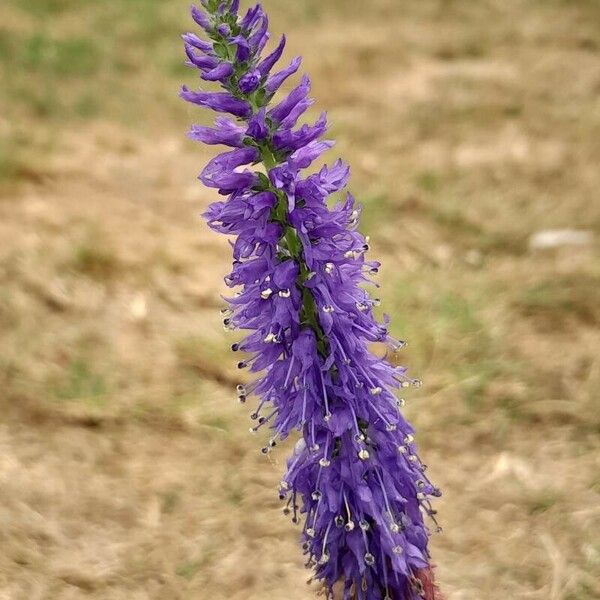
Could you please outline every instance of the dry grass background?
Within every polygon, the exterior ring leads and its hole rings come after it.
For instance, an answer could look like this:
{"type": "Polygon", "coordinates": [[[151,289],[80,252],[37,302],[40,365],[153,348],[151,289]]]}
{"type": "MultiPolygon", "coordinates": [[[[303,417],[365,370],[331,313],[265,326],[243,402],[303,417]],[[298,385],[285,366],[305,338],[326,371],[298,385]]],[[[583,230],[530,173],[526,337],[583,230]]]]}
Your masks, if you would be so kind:
{"type": "MultiPolygon", "coordinates": [[[[187,124],[207,118],[176,99],[178,83],[194,79],[182,68],[178,34],[188,28],[187,1],[1,0],[0,11],[0,599],[4,600],[128,599],[297,600],[313,598],[293,527],[280,514],[275,492],[285,454],[281,449],[270,462],[259,453],[260,441],[248,435],[244,412],[235,401],[232,338],[220,328],[218,297],[229,262],[229,247],[201,224],[198,215],[213,196],[193,180],[210,152],[184,140],[187,124]]],[[[267,1],[275,32],[288,31],[291,53],[304,53],[320,108],[328,108],[338,152],[354,165],[353,189],[365,204],[364,230],[372,235],[373,254],[384,261],[382,297],[397,334],[410,340],[404,359],[426,384],[408,398],[407,414],[418,427],[421,451],[445,494],[438,506],[445,533],[432,539],[439,579],[450,600],[589,600],[600,597],[600,413],[598,399],[600,388],[600,4],[595,0],[463,0],[267,1]],[[533,251],[527,244],[534,232],[558,227],[590,230],[593,242],[580,247],[533,251]]]]}

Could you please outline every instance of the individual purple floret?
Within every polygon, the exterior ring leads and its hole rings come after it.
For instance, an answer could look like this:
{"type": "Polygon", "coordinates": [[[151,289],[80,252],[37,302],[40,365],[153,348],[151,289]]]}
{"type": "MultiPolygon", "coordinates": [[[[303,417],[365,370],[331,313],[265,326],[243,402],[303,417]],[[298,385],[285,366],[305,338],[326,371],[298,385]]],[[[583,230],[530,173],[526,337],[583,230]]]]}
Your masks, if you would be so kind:
{"type": "Polygon", "coordinates": [[[350,171],[342,161],[305,173],[334,143],[321,139],[328,127],[324,113],[312,124],[298,124],[313,101],[309,98],[310,80],[306,75],[288,94],[273,98],[284,82],[299,70],[300,57],[279,71],[274,69],[284,50],[285,36],[271,53],[261,56],[269,38],[267,16],[259,4],[240,16],[237,0],[202,0],[204,11],[193,7],[192,14],[206,38],[190,33],[183,36],[189,64],[200,71],[201,80],[219,82],[224,91],[192,91],[182,88],[183,99],[233,117],[218,117],[213,127],[193,126],[189,137],[206,144],[221,144],[231,148],[210,161],[199,177],[204,184],[217,189],[225,200],[213,203],[204,216],[213,230],[235,237],[233,270],[225,279],[226,285],[240,289],[223,312],[225,328],[250,332],[231,348],[242,353],[238,366],[257,374],[250,386],[238,386],[239,401],[245,402],[251,393],[259,399],[251,432],[268,426],[272,433],[264,454],[295,430],[302,432],[278,489],[295,524],[303,520],[302,544],[316,578],[322,581],[330,597],[339,585],[344,599],[375,600],[439,599],[433,580],[423,514],[434,515],[429,498],[438,495],[416,453],[413,430],[399,411],[403,404],[393,390],[420,385],[404,369],[374,355],[368,347],[375,342],[386,344],[394,353],[404,345],[390,337],[387,320],[379,324],[372,311],[378,303],[363,288],[379,270],[379,263],[366,260],[368,242],[357,230],[361,209],[349,193],[330,208],[327,199],[345,189],[350,171]]]}

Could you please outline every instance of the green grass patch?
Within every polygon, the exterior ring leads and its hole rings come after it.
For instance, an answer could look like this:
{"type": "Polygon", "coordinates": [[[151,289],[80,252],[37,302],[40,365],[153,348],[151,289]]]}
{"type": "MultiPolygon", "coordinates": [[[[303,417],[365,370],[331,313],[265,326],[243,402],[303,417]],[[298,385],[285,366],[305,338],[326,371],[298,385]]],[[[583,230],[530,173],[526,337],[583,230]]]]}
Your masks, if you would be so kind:
{"type": "Polygon", "coordinates": [[[432,171],[424,171],[417,174],[416,179],[417,186],[424,192],[433,193],[437,192],[440,188],[440,178],[438,174],[432,171]]]}
{"type": "Polygon", "coordinates": [[[85,37],[72,37],[62,38],[42,32],[37,32],[30,35],[13,35],[5,36],[3,41],[5,62],[9,63],[14,74],[24,70],[29,77],[42,75],[44,81],[49,77],[90,76],[94,74],[99,66],[100,52],[98,47],[92,39],[85,37]]]}
{"type": "Polygon", "coordinates": [[[451,292],[442,295],[435,301],[434,306],[435,313],[438,317],[438,322],[446,329],[451,328],[456,330],[460,333],[472,333],[482,330],[482,325],[476,316],[474,306],[463,297],[451,292]]]}
{"type": "Polygon", "coordinates": [[[52,386],[55,398],[59,400],[84,400],[93,404],[104,405],[104,398],[109,390],[109,385],[107,380],[104,375],[97,373],[89,363],[82,359],[78,359],[71,362],[60,380],[54,382],[52,386]]]}
{"type": "Polygon", "coordinates": [[[191,562],[187,562],[180,565],[176,568],[176,575],[186,580],[190,581],[202,567],[202,562],[198,561],[191,562]]]}
{"type": "Polygon", "coordinates": [[[59,16],[66,12],[77,9],[81,10],[96,4],[95,0],[28,0],[24,2],[20,0],[9,0],[10,4],[22,11],[30,14],[36,17],[42,17],[59,16]]]}
{"type": "Polygon", "coordinates": [[[568,324],[567,319],[574,319],[588,325],[598,325],[600,321],[600,277],[585,275],[568,274],[541,281],[523,290],[513,303],[517,309],[526,317],[534,319],[546,327],[557,330],[564,329],[568,324]]]}
{"type": "Polygon", "coordinates": [[[526,505],[529,514],[534,515],[542,514],[546,512],[559,502],[561,498],[559,494],[552,490],[545,490],[527,499],[526,505]]]}
{"type": "Polygon", "coordinates": [[[98,280],[107,280],[113,278],[121,271],[122,265],[113,248],[99,231],[91,230],[87,234],[85,239],[75,246],[72,258],[68,266],[77,273],[98,280]]]}

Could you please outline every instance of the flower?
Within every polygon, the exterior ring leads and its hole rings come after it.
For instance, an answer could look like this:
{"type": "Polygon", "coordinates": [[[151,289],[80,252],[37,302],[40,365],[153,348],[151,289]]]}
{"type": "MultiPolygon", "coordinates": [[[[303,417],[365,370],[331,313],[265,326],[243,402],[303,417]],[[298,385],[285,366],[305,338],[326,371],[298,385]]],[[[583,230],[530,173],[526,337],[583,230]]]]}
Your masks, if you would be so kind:
{"type": "Polygon", "coordinates": [[[300,68],[300,58],[272,73],[285,48],[285,36],[265,59],[261,55],[269,39],[267,15],[259,4],[240,16],[237,0],[202,0],[204,10],[194,8],[191,15],[208,37],[206,41],[192,32],[183,36],[189,64],[200,71],[202,80],[219,82],[223,91],[191,91],[184,87],[180,95],[186,100],[236,118],[217,117],[214,127],[193,126],[189,138],[207,144],[221,144],[231,148],[210,161],[199,177],[205,185],[215,188],[227,199],[212,203],[204,216],[212,230],[235,237],[232,272],[225,277],[227,286],[240,288],[223,314],[226,329],[247,331],[246,337],[231,347],[245,356],[237,365],[257,375],[249,386],[238,386],[238,397],[242,403],[253,393],[258,399],[252,432],[268,426],[273,434],[262,451],[266,453],[297,430],[300,436],[279,487],[280,498],[287,501],[284,511],[297,523],[303,514],[302,543],[310,565],[331,596],[334,585],[342,582],[344,598],[367,600],[411,600],[436,597],[428,549],[429,533],[421,514],[435,515],[429,498],[439,495],[416,452],[413,429],[399,410],[404,403],[395,396],[394,389],[421,384],[404,369],[370,353],[371,342],[386,343],[394,352],[404,345],[390,337],[387,319],[378,323],[373,310],[380,303],[364,290],[379,270],[379,263],[367,259],[368,241],[357,229],[361,210],[350,193],[330,208],[328,198],[346,188],[350,170],[341,160],[306,175],[306,170],[334,144],[322,139],[328,127],[325,113],[312,124],[296,125],[312,103],[309,77],[303,76],[297,86],[279,100],[273,98],[284,82],[300,68]],[[252,168],[261,162],[264,171],[252,168]]]}

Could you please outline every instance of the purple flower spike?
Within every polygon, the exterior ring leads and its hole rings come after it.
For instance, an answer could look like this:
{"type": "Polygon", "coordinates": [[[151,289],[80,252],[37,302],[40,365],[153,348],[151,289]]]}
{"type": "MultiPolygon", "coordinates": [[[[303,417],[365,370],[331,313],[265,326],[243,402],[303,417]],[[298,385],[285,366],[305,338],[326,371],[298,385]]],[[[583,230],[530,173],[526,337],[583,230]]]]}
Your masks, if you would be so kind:
{"type": "Polygon", "coordinates": [[[261,80],[261,73],[257,68],[256,70],[250,71],[241,77],[239,81],[239,88],[243,94],[249,94],[255,91],[259,87],[261,80]]]}
{"type": "Polygon", "coordinates": [[[192,17],[197,24],[206,31],[209,31],[211,27],[210,19],[209,19],[208,15],[196,7],[192,5],[191,11],[192,17]]]}
{"type": "Polygon", "coordinates": [[[223,81],[229,78],[233,73],[234,69],[232,64],[227,62],[221,62],[218,66],[211,70],[202,74],[201,78],[207,81],[223,81]]]}
{"type": "Polygon", "coordinates": [[[251,115],[251,107],[246,101],[240,100],[228,93],[202,92],[204,91],[192,92],[184,86],[180,94],[183,99],[192,103],[207,107],[219,112],[229,113],[235,116],[242,117],[251,115]]]}
{"type": "Polygon", "coordinates": [[[367,259],[368,241],[357,230],[361,210],[350,193],[333,203],[328,200],[346,187],[350,169],[340,160],[309,174],[304,172],[334,144],[322,138],[328,127],[325,113],[312,124],[295,125],[312,104],[307,76],[288,95],[273,103],[274,93],[300,68],[300,57],[271,75],[285,48],[285,37],[267,57],[260,56],[268,40],[268,18],[259,4],[239,18],[239,0],[201,0],[206,12],[193,9],[192,17],[210,37],[206,42],[194,34],[184,35],[188,59],[200,72],[202,79],[219,82],[224,91],[191,91],[184,87],[180,95],[188,101],[235,117],[218,117],[214,127],[193,126],[189,135],[194,141],[231,147],[211,160],[199,178],[227,199],[212,203],[204,215],[211,229],[233,237],[233,269],[224,279],[228,287],[239,289],[223,312],[225,329],[246,331],[247,335],[231,348],[244,353],[237,365],[257,375],[251,384],[238,387],[238,399],[244,404],[252,394],[259,402],[252,415],[252,432],[269,428],[270,436],[262,451],[266,455],[280,442],[291,436],[299,437],[280,483],[279,495],[294,523],[303,522],[301,540],[309,565],[331,600],[334,586],[345,600],[440,600],[428,552],[429,531],[422,517],[427,514],[435,522],[431,499],[441,494],[429,480],[415,446],[414,430],[404,417],[396,390],[421,385],[406,370],[372,354],[370,343],[385,343],[393,353],[404,345],[390,336],[387,318],[377,321],[374,309],[379,303],[365,289],[379,271],[379,263],[367,259]]]}

